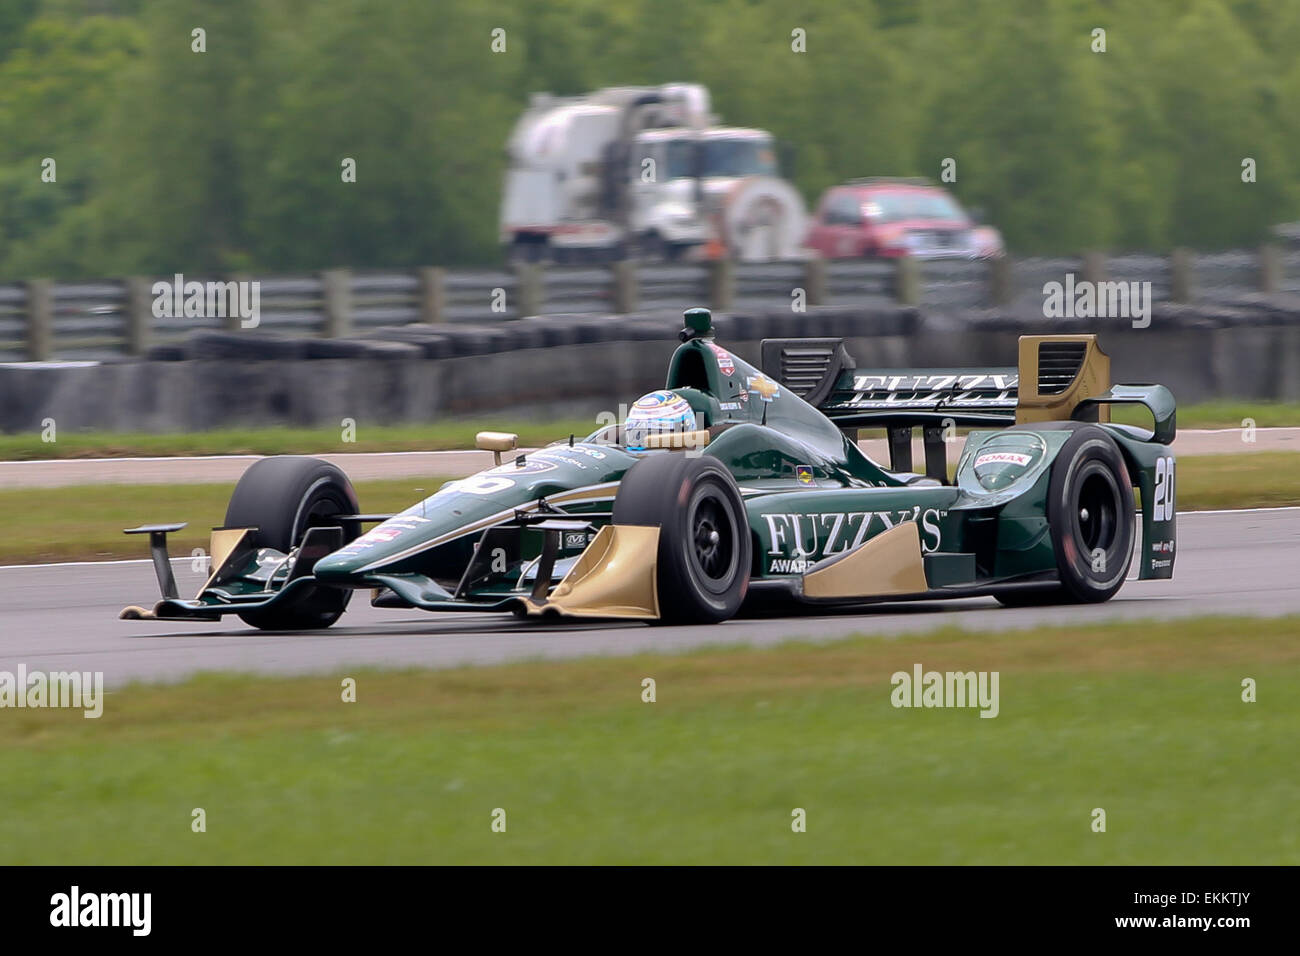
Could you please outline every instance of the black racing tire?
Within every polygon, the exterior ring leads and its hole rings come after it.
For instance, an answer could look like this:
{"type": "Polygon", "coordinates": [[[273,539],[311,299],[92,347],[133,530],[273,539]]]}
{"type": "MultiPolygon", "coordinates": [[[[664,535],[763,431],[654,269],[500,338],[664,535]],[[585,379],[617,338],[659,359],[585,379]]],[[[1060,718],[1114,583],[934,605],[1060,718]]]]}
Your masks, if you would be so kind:
{"type": "Polygon", "coordinates": [[[671,452],[655,453],[634,465],[623,478],[613,508],[613,524],[656,527],[660,529],[657,559],[657,595],[661,624],[719,623],[736,615],[747,593],[752,557],[752,538],[743,501],[732,474],[715,458],[671,452]]]}
{"type": "Polygon", "coordinates": [[[1067,429],[1073,432],[1052,463],[1047,500],[1047,518],[1061,584],[1044,590],[1009,591],[995,596],[1004,606],[1019,607],[1058,603],[1099,603],[1107,601],[1124,585],[1131,562],[1136,529],[1132,484],[1117,444],[1102,428],[1085,423],[1067,422],[1032,426],[1036,429],[1067,429]]]}
{"type": "MultiPolygon", "coordinates": [[[[360,513],[355,491],[343,471],[328,462],[305,456],[274,456],[257,461],[243,473],[232,494],[225,517],[226,528],[256,527],[255,543],[258,548],[269,548],[286,553],[300,543],[309,528],[342,524],[345,544],[360,535],[359,522],[338,522],[335,515],[360,513]]],[[[254,627],[271,630],[319,629],[329,627],[341,616],[351,597],[350,589],[299,585],[299,591],[287,603],[262,610],[239,612],[240,619],[254,627]]]]}

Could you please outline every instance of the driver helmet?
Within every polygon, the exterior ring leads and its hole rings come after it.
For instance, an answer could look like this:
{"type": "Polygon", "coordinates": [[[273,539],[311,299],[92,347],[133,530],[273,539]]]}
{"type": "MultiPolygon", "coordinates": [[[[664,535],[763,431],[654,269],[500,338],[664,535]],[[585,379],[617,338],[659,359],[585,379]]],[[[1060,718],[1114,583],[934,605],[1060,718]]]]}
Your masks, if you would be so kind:
{"type": "Polygon", "coordinates": [[[688,401],[672,391],[661,390],[646,394],[635,402],[628,414],[624,426],[624,444],[631,451],[644,451],[648,449],[648,435],[669,432],[688,432],[695,428],[695,413],[688,401]]]}

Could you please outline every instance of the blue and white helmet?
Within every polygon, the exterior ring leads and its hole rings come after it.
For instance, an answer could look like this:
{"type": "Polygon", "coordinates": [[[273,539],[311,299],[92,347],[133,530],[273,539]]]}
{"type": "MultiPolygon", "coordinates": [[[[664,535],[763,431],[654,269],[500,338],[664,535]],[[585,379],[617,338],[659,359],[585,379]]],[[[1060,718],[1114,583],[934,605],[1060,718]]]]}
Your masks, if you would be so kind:
{"type": "Polygon", "coordinates": [[[648,450],[648,435],[669,432],[687,432],[695,429],[695,414],[689,402],[684,398],[671,391],[656,391],[646,395],[636,401],[629,412],[624,427],[624,444],[629,450],[638,451],[648,450]]]}

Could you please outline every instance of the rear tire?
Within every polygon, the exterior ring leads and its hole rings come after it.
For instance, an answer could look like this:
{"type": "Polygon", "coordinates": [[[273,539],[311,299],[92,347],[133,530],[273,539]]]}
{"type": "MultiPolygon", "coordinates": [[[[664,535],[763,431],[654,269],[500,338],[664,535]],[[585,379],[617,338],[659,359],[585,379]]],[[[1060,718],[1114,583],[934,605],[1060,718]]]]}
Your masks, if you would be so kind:
{"type": "Polygon", "coordinates": [[[1117,444],[1103,429],[1083,422],[1052,423],[1053,429],[1067,428],[1073,432],[1052,464],[1047,501],[1047,518],[1061,584],[1041,590],[1010,591],[996,596],[999,602],[1008,607],[1038,606],[1055,603],[1100,603],[1108,600],[1124,585],[1131,562],[1135,532],[1134,504],[1131,481],[1117,444]]]}
{"type": "MultiPolygon", "coordinates": [[[[254,545],[287,553],[297,546],[310,528],[342,524],[345,544],[360,535],[359,522],[338,522],[334,516],[360,512],[356,494],[345,474],[338,467],[319,459],[302,456],[278,456],[261,459],[248,468],[238,482],[230,500],[225,519],[226,528],[256,527],[254,545]]],[[[332,625],[346,608],[352,594],[349,589],[301,585],[296,595],[283,605],[238,613],[241,620],[255,628],[274,630],[319,629],[332,625]]]]}
{"type": "Polygon", "coordinates": [[[709,456],[693,457],[675,453],[657,453],[636,464],[623,478],[613,508],[614,524],[659,527],[656,582],[661,624],[719,623],[736,615],[747,593],[752,555],[752,540],[743,500],[730,472],[716,459],[709,456]]]}

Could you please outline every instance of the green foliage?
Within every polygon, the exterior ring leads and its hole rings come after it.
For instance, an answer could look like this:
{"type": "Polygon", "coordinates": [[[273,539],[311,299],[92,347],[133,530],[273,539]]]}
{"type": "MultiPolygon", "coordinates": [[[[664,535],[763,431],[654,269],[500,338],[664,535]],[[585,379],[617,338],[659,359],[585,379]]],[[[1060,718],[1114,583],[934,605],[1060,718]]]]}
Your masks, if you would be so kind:
{"type": "Polygon", "coordinates": [[[4,4],[0,4],[0,62],[17,46],[25,27],[35,15],[40,0],[9,0],[4,4]]]}
{"type": "Polygon", "coordinates": [[[26,25],[20,45],[0,62],[0,275],[64,275],[94,268],[86,256],[87,232],[95,222],[96,199],[112,186],[102,178],[101,153],[95,142],[95,129],[113,97],[113,83],[140,49],[139,26],[128,20],[103,17],[76,19],[37,17],[26,25]],[[42,181],[44,159],[54,159],[55,182],[42,181]]]}
{"type": "Polygon", "coordinates": [[[1013,251],[1028,254],[1107,248],[1231,247],[1260,241],[1270,224],[1300,215],[1300,65],[1300,5],[1290,0],[1156,0],[1141,4],[1048,0],[854,0],[833,4],[761,0],[506,0],[489,6],[472,0],[234,0],[197,6],[187,0],[11,0],[0,8],[0,277],[373,267],[494,262],[505,140],[532,90],[571,94],[605,85],[696,81],[706,83],[725,122],[766,128],[795,150],[794,179],[811,204],[825,187],[855,175],[939,175],[944,159],[956,160],[955,193],[1002,228],[1013,251]],[[58,162],[57,183],[40,180],[45,156],[58,162]],[[191,30],[206,30],[206,53],[191,50],[191,30]],[[490,50],[493,29],[506,30],[506,52],[490,50]],[[356,183],[342,181],[343,159],[356,160],[356,183]],[[1245,158],[1255,160],[1257,182],[1241,182],[1245,158]],[[805,30],[807,53],[790,49],[795,29],[805,30]],[[1094,29],[1106,30],[1106,52],[1094,52],[1094,29]]]}

